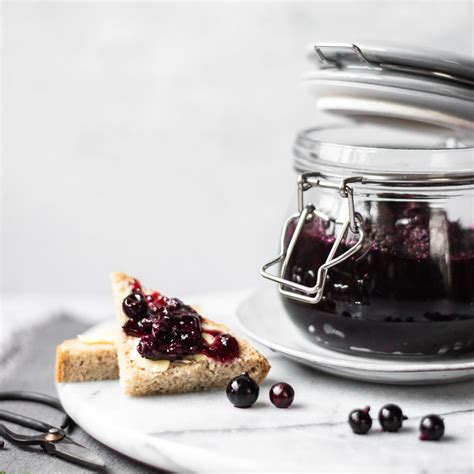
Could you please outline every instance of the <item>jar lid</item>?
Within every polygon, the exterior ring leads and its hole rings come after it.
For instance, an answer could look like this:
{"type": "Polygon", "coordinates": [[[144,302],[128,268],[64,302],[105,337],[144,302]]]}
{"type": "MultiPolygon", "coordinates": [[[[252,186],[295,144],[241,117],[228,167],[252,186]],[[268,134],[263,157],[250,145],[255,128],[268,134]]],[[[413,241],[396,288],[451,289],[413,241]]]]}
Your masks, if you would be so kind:
{"type": "Polygon", "coordinates": [[[474,62],[471,58],[443,51],[382,45],[338,43],[317,43],[309,56],[318,67],[303,76],[303,82],[310,94],[316,98],[318,109],[326,112],[369,121],[395,124],[400,127],[421,123],[434,127],[440,127],[458,131],[462,134],[471,133],[474,129],[474,62]]]}

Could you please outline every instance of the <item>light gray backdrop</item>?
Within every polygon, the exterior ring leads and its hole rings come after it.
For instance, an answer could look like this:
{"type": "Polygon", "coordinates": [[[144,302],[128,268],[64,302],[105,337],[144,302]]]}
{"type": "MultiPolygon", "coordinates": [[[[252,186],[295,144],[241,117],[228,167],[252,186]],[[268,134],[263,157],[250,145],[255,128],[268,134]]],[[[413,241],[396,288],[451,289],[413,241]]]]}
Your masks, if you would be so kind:
{"type": "Polygon", "coordinates": [[[305,69],[304,47],[317,40],[355,41],[359,40],[398,41],[444,48],[472,54],[472,2],[387,2],[161,3],[3,3],[2,22],[3,165],[2,170],[2,292],[9,293],[75,294],[108,292],[108,274],[112,269],[131,272],[172,294],[256,285],[260,262],[274,254],[281,225],[294,185],[290,151],[296,130],[315,124],[314,103],[299,89],[299,75],[305,69]]]}

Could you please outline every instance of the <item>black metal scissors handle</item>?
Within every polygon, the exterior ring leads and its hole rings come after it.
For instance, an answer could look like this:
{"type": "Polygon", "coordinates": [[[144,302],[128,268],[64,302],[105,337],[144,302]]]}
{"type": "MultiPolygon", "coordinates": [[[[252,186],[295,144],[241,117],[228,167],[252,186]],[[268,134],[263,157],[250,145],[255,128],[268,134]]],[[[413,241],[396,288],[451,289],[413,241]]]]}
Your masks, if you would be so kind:
{"type": "MultiPolygon", "coordinates": [[[[95,469],[104,469],[105,465],[101,459],[96,455],[83,446],[68,437],[66,433],[66,427],[71,425],[71,419],[66,416],[63,423],[60,428],[54,426],[44,422],[5,410],[0,410],[0,419],[12,423],[32,429],[42,434],[26,435],[16,433],[0,422],[0,436],[19,446],[39,446],[47,453],[79,464],[83,466],[95,469]]],[[[0,391],[0,400],[18,400],[39,402],[53,407],[65,413],[60,401],[56,398],[34,392],[10,391],[0,391]]]]}
{"type": "MultiPolygon", "coordinates": [[[[62,437],[62,438],[66,435],[65,431],[43,422],[21,415],[16,414],[5,410],[0,410],[0,419],[6,421],[30,428],[45,433],[54,434],[50,439],[62,437]]],[[[0,422],[0,435],[12,442],[19,445],[39,445],[45,449],[50,441],[43,435],[23,435],[13,432],[0,422]]]]}
{"type": "MultiPolygon", "coordinates": [[[[68,428],[72,430],[75,425],[74,421],[67,415],[59,399],[54,397],[36,392],[28,391],[0,391],[0,401],[12,400],[23,401],[27,401],[39,403],[47,405],[57,409],[65,414],[63,421],[60,426],[63,429],[68,428]]],[[[15,423],[20,424],[17,420],[15,423]]]]}

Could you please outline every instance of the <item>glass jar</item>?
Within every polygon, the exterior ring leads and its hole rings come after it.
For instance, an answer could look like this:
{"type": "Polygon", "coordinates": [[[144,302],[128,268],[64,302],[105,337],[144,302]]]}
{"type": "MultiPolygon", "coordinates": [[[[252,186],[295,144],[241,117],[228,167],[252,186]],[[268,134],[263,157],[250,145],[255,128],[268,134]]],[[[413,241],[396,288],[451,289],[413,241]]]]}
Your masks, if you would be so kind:
{"type": "Polygon", "coordinates": [[[330,127],[307,130],[298,135],[294,150],[297,173],[298,212],[287,219],[281,237],[281,255],[262,267],[262,276],[277,282],[288,315],[311,341],[341,351],[367,355],[408,356],[442,356],[474,350],[474,149],[471,144],[452,138],[449,132],[425,130],[421,126],[401,130],[368,124],[354,127],[330,127]],[[269,268],[279,263],[280,275],[270,273],[269,268]]]}

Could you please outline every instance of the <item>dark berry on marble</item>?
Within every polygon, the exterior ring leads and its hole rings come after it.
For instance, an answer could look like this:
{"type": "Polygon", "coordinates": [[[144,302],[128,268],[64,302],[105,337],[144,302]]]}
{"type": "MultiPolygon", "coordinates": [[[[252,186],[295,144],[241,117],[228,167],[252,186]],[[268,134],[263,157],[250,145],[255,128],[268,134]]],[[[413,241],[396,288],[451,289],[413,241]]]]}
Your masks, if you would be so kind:
{"type": "Polygon", "coordinates": [[[293,402],[295,393],[293,387],[287,383],[281,382],[273,385],[270,390],[269,394],[271,402],[278,408],[288,408],[293,402]]]}
{"type": "Polygon", "coordinates": [[[257,401],[259,393],[259,386],[246,372],[232,379],[227,386],[226,393],[229,400],[235,407],[242,408],[249,408],[257,401]]]}
{"type": "Polygon", "coordinates": [[[352,430],[355,434],[365,434],[371,429],[372,425],[372,419],[369,413],[370,407],[368,406],[362,409],[356,409],[352,411],[349,415],[348,420],[350,426],[352,430]]]}
{"type": "Polygon", "coordinates": [[[434,414],[430,414],[423,417],[420,423],[419,429],[420,431],[419,439],[423,441],[437,441],[444,435],[445,427],[443,419],[439,416],[434,414]]]}
{"type": "Polygon", "coordinates": [[[394,404],[386,404],[380,409],[378,417],[381,426],[383,431],[391,432],[395,432],[399,430],[403,425],[403,421],[407,419],[407,417],[403,415],[403,413],[400,407],[394,404]]]}

